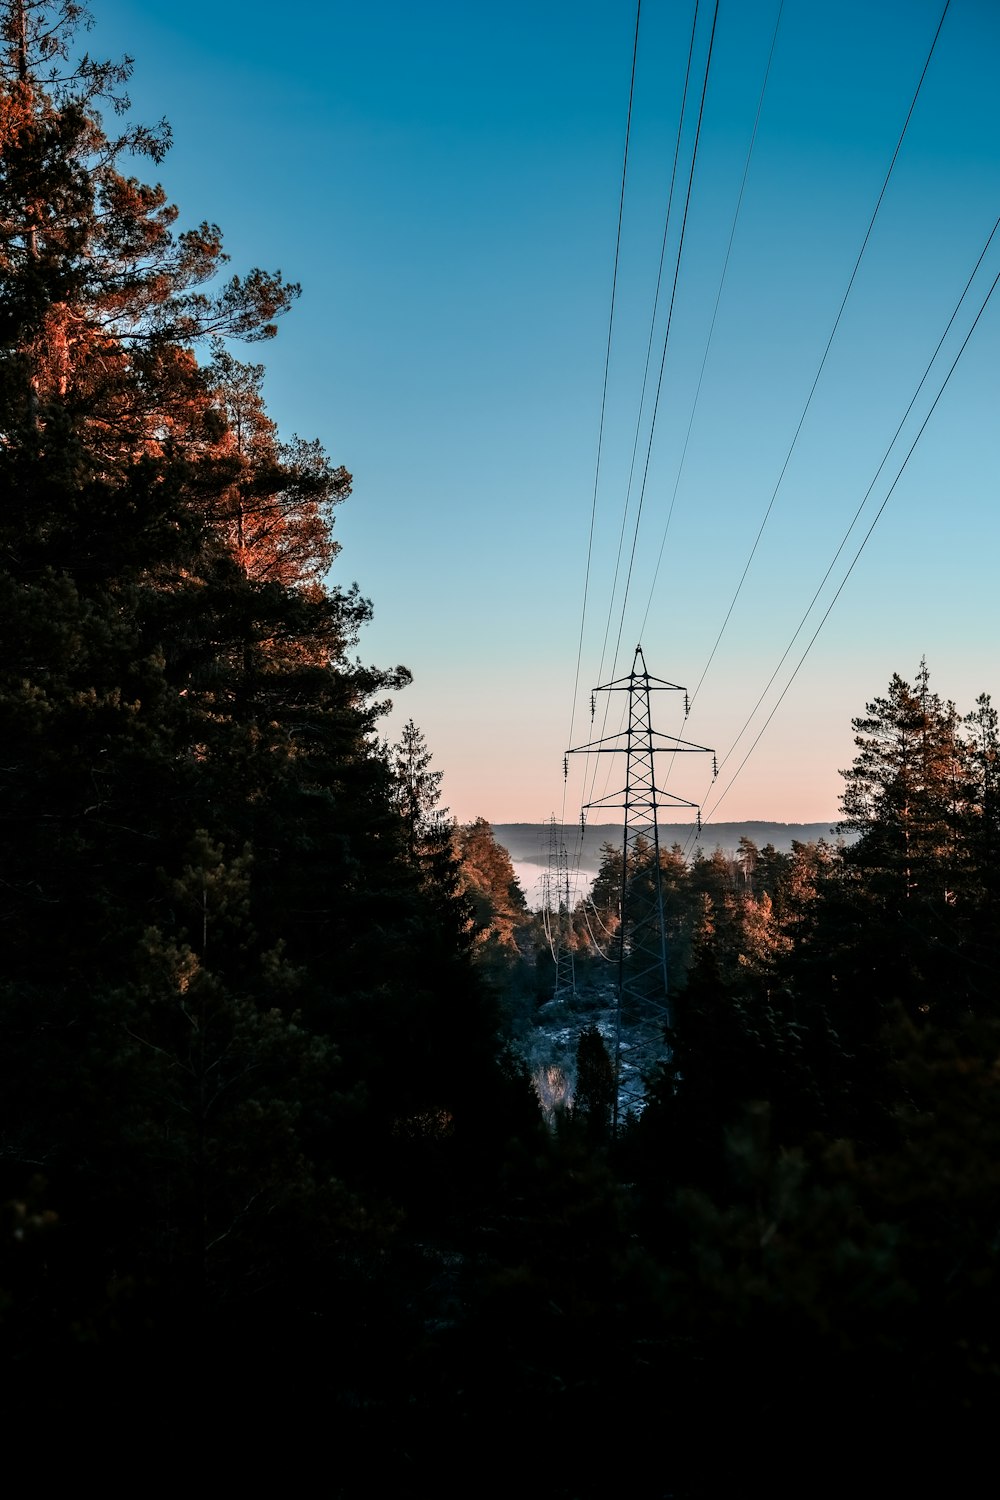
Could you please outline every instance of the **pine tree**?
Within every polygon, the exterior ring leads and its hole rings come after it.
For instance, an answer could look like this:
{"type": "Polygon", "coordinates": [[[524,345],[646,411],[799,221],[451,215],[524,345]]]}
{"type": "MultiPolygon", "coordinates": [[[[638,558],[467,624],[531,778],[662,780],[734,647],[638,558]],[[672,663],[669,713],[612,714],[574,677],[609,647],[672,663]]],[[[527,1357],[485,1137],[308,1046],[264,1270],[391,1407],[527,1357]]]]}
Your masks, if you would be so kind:
{"type": "Polygon", "coordinates": [[[997,713],[988,694],[983,694],[977,699],[975,708],[965,719],[969,777],[966,836],[979,892],[988,908],[994,907],[1000,883],[1000,736],[997,713]]]}
{"type": "Polygon", "coordinates": [[[590,898],[603,933],[609,938],[615,937],[619,929],[621,916],[622,878],[622,864],[623,856],[621,847],[605,841],[600,849],[601,861],[592,884],[590,898]]]}
{"type": "Polygon", "coordinates": [[[333,469],[319,444],[295,438],[291,444],[281,443],[275,423],[267,416],[263,396],[264,366],[237,361],[221,341],[215,341],[209,376],[213,396],[225,424],[216,448],[224,479],[227,459],[231,468],[231,482],[210,499],[212,525],[225,535],[234,560],[249,580],[303,588],[322,584],[340,550],[331,533],[332,508],[350,493],[351,477],[343,466],[333,469]]]}
{"type": "Polygon", "coordinates": [[[518,954],[517,934],[527,921],[527,905],[507,850],[497,843],[491,826],[485,818],[478,818],[457,830],[457,846],[459,855],[460,887],[471,905],[470,934],[475,948],[498,957],[505,952],[514,958],[518,954]]]}
{"type": "Polygon", "coordinates": [[[422,733],[411,718],[406,723],[398,742],[387,750],[392,782],[392,796],[403,822],[407,844],[412,858],[416,857],[421,848],[429,839],[438,843],[447,809],[439,807],[442,772],[430,769],[432,756],[422,733]]]}
{"type": "Polygon", "coordinates": [[[615,1096],[615,1069],[601,1033],[595,1025],[581,1030],[578,1040],[576,1056],[576,1082],[573,1111],[574,1116],[582,1125],[587,1139],[596,1144],[605,1143],[609,1139],[615,1096]]]}
{"type": "MultiPolygon", "coordinates": [[[[894,674],[886,695],[874,699],[854,722],[858,755],[844,774],[842,829],[859,837],[838,852],[819,845],[797,847],[784,896],[784,925],[792,950],[779,967],[817,1048],[817,1066],[827,1070],[826,1104],[845,1130],[876,1139],[892,1129],[888,1075],[892,1028],[901,1009],[913,1022],[959,1028],[988,1000],[991,944],[984,937],[974,831],[981,827],[976,811],[976,757],[955,707],[932,691],[926,663],[921,664],[914,686],[894,674]]],[[[989,742],[988,716],[979,729],[989,742]]]]}
{"type": "Polygon", "coordinates": [[[894,674],[887,696],[868,704],[865,717],[854,720],[858,753],[844,777],[842,830],[860,835],[847,856],[852,865],[868,872],[869,881],[892,901],[905,901],[918,894],[943,896],[953,888],[962,859],[959,832],[966,794],[966,752],[955,707],[931,692],[926,664],[922,661],[915,688],[894,674]]]}
{"type": "MultiPolygon", "coordinates": [[[[330,582],[330,507],[347,493],[350,478],[310,443],[283,444],[263,408],[260,373],[218,348],[201,364],[196,349],[218,335],[265,340],[297,290],[261,271],[212,287],[225,259],[213,225],[179,234],[162,190],[126,175],[129,156],[158,160],[170,139],[165,127],[106,133],[98,111],[118,105],[131,67],[69,61],[79,7],[13,0],[2,8],[7,49],[0,65],[0,480],[8,502],[0,519],[0,607],[7,637],[0,669],[0,846],[6,959],[0,994],[0,1185],[18,1193],[43,1161],[55,1210],[74,1222],[76,1260],[94,1306],[112,1266],[153,1289],[197,1283],[237,1297],[263,1285],[280,1302],[308,1244],[327,1245],[392,1189],[419,1197],[421,1174],[409,1171],[407,1121],[450,1119],[436,1147],[471,1167],[498,1089],[496,1023],[457,938],[457,923],[409,860],[377,729],[387,692],[409,678],[347,660],[371,608],[358,592],[330,582]],[[334,1207],[322,1183],[360,1181],[373,1196],[366,1211],[334,1207]],[[292,1200],[315,1220],[296,1236],[292,1200]]],[[[322,1307],[328,1270],[308,1285],[322,1307]]]]}

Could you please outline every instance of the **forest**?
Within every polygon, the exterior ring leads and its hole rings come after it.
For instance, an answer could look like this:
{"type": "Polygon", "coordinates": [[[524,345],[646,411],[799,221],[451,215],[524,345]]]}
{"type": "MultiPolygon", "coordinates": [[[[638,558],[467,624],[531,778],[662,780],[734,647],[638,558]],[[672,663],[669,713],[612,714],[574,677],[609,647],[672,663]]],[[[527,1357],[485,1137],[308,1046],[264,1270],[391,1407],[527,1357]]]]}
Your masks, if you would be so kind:
{"type": "MultiPolygon", "coordinates": [[[[544,1116],[523,1045],[552,994],[552,958],[487,822],[457,826],[440,807],[441,775],[412,720],[391,743],[383,719],[408,670],[364,665],[356,653],[372,606],[340,577],[333,521],[352,479],[315,441],[280,434],[264,406],[264,369],[232,351],[271,339],[299,290],[274,272],[232,276],[216,225],[182,229],[163,191],[131,174],[161,162],[169,132],[128,122],[128,62],[97,62],[81,49],[82,10],[70,0],[7,0],[0,71],[0,545],[2,864],[0,868],[0,1312],[9,1472],[99,1463],[104,1477],[142,1461],[242,1479],[321,1472],[332,1493],[463,1494],[489,1480],[575,1497],[638,1484],[649,1495],[796,1494],[905,1485],[919,1494],[964,1487],[991,1443],[1000,1385],[1000,1027],[996,982],[1000,765],[997,714],[985,694],[963,714],[934,690],[926,664],[862,709],[842,797],[844,841],[660,856],[675,1011],[661,1066],[646,1080],[646,1103],[612,1134],[607,1052],[587,1013],[587,993],[607,978],[582,909],[573,915],[580,1041],[574,1097],[544,1116]]],[[[619,891],[651,875],[608,845],[591,904],[610,952],[621,941],[619,891]]]]}

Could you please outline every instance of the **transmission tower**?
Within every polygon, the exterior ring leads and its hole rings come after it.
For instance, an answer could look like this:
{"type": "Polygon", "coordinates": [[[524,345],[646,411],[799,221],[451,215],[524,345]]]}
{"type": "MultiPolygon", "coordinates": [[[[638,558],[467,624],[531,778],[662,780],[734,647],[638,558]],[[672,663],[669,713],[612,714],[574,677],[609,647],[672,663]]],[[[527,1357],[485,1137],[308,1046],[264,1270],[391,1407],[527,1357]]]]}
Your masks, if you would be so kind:
{"type": "Polygon", "coordinates": [[[573,951],[570,940],[572,923],[568,858],[560,827],[553,814],[549,822],[548,868],[543,878],[543,925],[555,966],[555,983],[553,998],[569,999],[575,996],[575,971],[573,951]]]}
{"type": "Polygon", "coordinates": [[[697,805],[656,787],[655,758],[658,753],[700,753],[714,756],[712,750],[652,729],[649,695],[657,691],[684,692],[686,712],[688,704],[686,689],[648,674],[641,646],[636,647],[631,673],[594,689],[594,693],[623,693],[628,695],[628,725],[620,732],[572,749],[566,754],[626,755],[625,787],[585,804],[584,810],[622,808],[624,812],[621,892],[614,1060],[616,1083],[613,1123],[617,1132],[620,1105],[637,1112],[643,1105],[645,1080],[653,1066],[667,1058],[666,1030],[672,1024],[658,830],[658,809],[664,805],[697,809],[697,805]]]}

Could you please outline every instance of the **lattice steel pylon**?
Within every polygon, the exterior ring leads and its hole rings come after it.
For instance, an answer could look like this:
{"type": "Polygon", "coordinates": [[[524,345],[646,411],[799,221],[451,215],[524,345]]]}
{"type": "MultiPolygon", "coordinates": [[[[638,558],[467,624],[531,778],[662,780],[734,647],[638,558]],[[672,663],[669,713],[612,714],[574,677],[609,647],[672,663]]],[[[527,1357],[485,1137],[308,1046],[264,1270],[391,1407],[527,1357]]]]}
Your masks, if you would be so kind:
{"type": "Polygon", "coordinates": [[[575,996],[575,969],[573,949],[571,944],[572,918],[568,857],[561,829],[553,814],[549,822],[548,868],[543,878],[543,925],[555,966],[555,981],[553,999],[567,999],[575,996]]]}
{"type": "Polygon", "coordinates": [[[618,990],[615,1024],[614,1068],[617,1083],[612,1124],[617,1132],[620,1107],[638,1112],[643,1106],[645,1080],[653,1066],[667,1058],[666,1030],[672,1023],[657,814],[661,806],[697,809],[697,805],[656,787],[655,758],[658,753],[701,753],[715,756],[712,750],[652,729],[649,695],[655,691],[684,692],[687,710],[686,689],[648,674],[641,646],[637,646],[630,674],[595,688],[593,692],[628,693],[628,725],[620,732],[569,750],[567,754],[626,755],[626,786],[586,804],[584,810],[624,808],[620,928],[618,934],[618,990]]]}

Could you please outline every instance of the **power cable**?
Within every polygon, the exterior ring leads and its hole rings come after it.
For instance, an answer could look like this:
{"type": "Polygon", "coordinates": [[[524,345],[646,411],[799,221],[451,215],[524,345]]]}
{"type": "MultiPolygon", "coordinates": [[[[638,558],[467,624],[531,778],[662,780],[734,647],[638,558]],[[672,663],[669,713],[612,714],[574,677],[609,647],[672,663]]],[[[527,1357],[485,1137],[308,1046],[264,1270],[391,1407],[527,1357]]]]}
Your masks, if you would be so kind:
{"type": "MultiPolygon", "coordinates": [[[[667,242],[669,235],[679,158],[681,154],[681,143],[684,138],[684,122],[687,115],[688,90],[691,82],[691,65],[693,61],[699,15],[699,0],[695,1],[691,27],[691,38],[688,44],[688,55],[684,73],[684,87],[681,94],[681,109],[678,116],[678,131],[673,149],[673,164],[670,170],[670,186],[663,223],[663,239],[660,246],[660,266],[657,271],[657,283],[649,326],[649,338],[646,347],[646,363],[642,379],[642,391],[639,396],[639,409],[636,414],[636,432],[625,494],[625,502],[622,512],[621,530],[618,535],[618,552],[615,557],[615,575],[612,580],[612,588],[607,606],[607,620],[604,626],[604,639],[601,643],[601,656],[597,671],[598,683],[604,679],[604,663],[607,657],[607,642],[612,631],[612,620],[615,615],[615,595],[618,590],[618,577],[625,541],[625,528],[627,524],[637,453],[639,449],[639,435],[642,430],[642,415],[646,402],[646,388],[648,381],[658,309],[660,305],[660,291],[663,284],[663,267],[666,262],[667,242]]],[[[591,786],[583,791],[583,802],[593,801],[598,774],[598,766],[596,761],[591,769],[591,786]]],[[[610,709],[610,700],[605,700],[601,723],[601,735],[606,732],[610,709]]],[[[666,342],[670,334],[670,321],[667,319],[667,329],[664,335],[664,356],[666,356],[666,342]]],[[[618,650],[621,646],[621,630],[620,630],[614,659],[618,664],[618,650]]],[[[604,777],[604,790],[612,773],[608,765],[604,777]]],[[[660,379],[663,382],[663,362],[661,362],[660,379]]],[[[676,270],[672,290],[676,292],[676,270]]],[[[705,93],[702,93],[702,108],[705,107],[705,93]]],[[[688,183],[688,201],[690,201],[690,183],[688,183]]],[[[681,246],[684,241],[684,233],[681,233],[681,246]]],[[[673,313],[673,298],[669,311],[673,313]]],[[[624,709],[622,709],[622,721],[624,721],[624,709]]],[[[718,15],[718,4],[714,10],[718,15]]],[[[678,248],[678,270],[680,253],[678,248]]],[[[646,458],[646,469],[650,459],[646,458]]]]}
{"type": "Polygon", "coordinates": [[[602,680],[622,556],[646,395],[663,274],[687,104],[700,4],[696,1],[694,8],[668,195],[666,205],[659,263],[645,359],[645,363],[636,419],[635,431],[608,610],[608,614],[597,675],[598,680],[602,680]]]}
{"type": "MultiPolygon", "coordinates": [[[[573,744],[591,570],[605,421],[623,220],[640,27],[641,0],[637,0],[636,9],[628,104],[612,282],[595,471],[576,664],[572,697],[570,726],[567,744],[573,744]]],[[[565,828],[566,814],[567,778],[565,770],[561,809],[561,825],[565,828]]],[[[582,829],[577,864],[582,856],[582,829]]]]}
{"type": "Polygon", "coordinates": [[[576,697],[578,692],[591,565],[605,421],[611,352],[628,162],[639,35],[641,0],[637,0],[629,96],[612,283],[596,461],[582,608],[569,737],[567,743],[572,743],[575,726],[576,697]]]}
{"type": "MultiPolygon", "coordinates": [[[[642,481],[636,514],[628,569],[622,600],[621,611],[611,673],[613,677],[617,667],[644,499],[647,485],[652,447],[662,390],[666,359],[677,292],[707,94],[718,19],[719,0],[716,0],[706,58],[695,134],[688,176],[683,213],[675,260],[670,301],[668,311],[642,481]]],[[[591,789],[591,801],[598,771],[596,764],[592,773],[591,789]]],[[[609,622],[614,609],[613,594],[609,608],[609,622]]],[[[610,777],[611,771],[609,766],[606,772],[606,779],[610,777]]],[[[606,653],[606,649],[602,654],[602,667],[606,653]]],[[[605,707],[605,724],[609,710],[605,707]]]]}
{"type": "Polygon", "coordinates": [[[643,637],[656,586],[692,432],[712,343],[748,178],[751,161],[757,136],[785,1],[780,0],[745,163],[708,335],[667,516],[645,611],[639,633],[639,638],[643,637]]]}
{"type": "Polygon", "coordinates": [[[998,271],[928,411],[889,488],[835,593],[786,684],[757,735],[730,780],[714,801],[708,812],[713,813],[729,792],[756,748],[798,674],[842,592],[886,507],[944,392],[1000,280],[998,271]]]}
{"type": "Polygon", "coordinates": [[[580,907],[594,951],[606,962],[616,962],[617,960],[609,954],[603,951],[594,934],[587,911],[588,903],[592,909],[597,920],[609,938],[613,939],[614,935],[610,933],[601,921],[593,902],[585,899],[581,902],[580,907]]]}
{"type": "Polygon", "coordinates": [[[794,451],[867,247],[934,53],[951,1],[945,0],[943,10],[899,136],[851,275],[790,445],[739,581],[708,659],[690,699],[692,706],[696,699],[714,659],[739,597],[794,451]]]}
{"type": "MultiPolygon", "coordinates": [[[[746,158],[706,344],[673,489],[639,635],[644,636],[661,565],[698,406],[733,247],[761,117],[784,7],[784,0],[780,0],[746,158]]],[[[685,711],[680,730],[682,736],[690,714],[692,700],[686,696],[685,711]]],[[[670,758],[664,780],[665,787],[673,767],[675,757],[670,758]]]]}
{"type": "Polygon", "coordinates": [[[641,517],[648,479],[650,460],[662,388],[666,357],[678,284],[704,113],[718,18],[719,0],[716,0],[706,61],[705,70],[677,253],[669,308],[642,482],[634,527],[631,552],[622,603],[622,608],[612,669],[612,677],[617,667],[629,591],[634,564],[641,517]]]}
{"type": "Polygon", "coordinates": [[[749,727],[803,628],[862,513],[923,388],[993,241],[1000,227],[1000,217],[998,217],[932,354],[871,482],[778,663],[736,738],[719,763],[720,770],[730,758],[749,727]]]}

